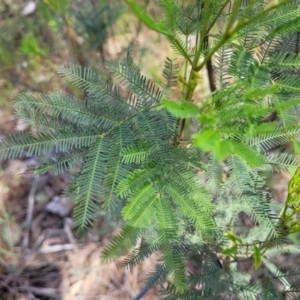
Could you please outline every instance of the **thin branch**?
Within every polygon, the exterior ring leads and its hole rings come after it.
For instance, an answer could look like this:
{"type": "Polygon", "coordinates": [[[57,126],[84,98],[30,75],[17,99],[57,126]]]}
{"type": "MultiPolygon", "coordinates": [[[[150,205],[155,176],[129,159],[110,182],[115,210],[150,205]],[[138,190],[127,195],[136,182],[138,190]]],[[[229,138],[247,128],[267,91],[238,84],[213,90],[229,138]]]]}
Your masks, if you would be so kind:
{"type": "Polygon", "coordinates": [[[49,297],[53,299],[59,299],[59,293],[57,289],[53,288],[34,287],[30,286],[23,286],[25,285],[18,287],[18,290],[24,292],[31,292],[38,295],[43,296],[49,297]]]}
{"type": "MultiPolygon", "coordinates": [[[[207,61],[206,66],[208,76],[209,84],[211,92],[213,92],[217,90],[216,85],[214,71],[212,63],[212,59],[211,58],[207,61]]],[[[205,38],[204,43],[209,43],[209,39],[208,34],[205,38]]]]}
{"type": "Polygon", "coordinates": [[[41,93],[42,91],[39,89],[31,85],[21,81],[19,79],[15,78],[9,78],[4,76],[0,76],[0,79],[4,80],[13,84],[14,85],[20,85],[26,88],[27,88],[32,91],[35,92],[41,93]]]}
{"type": "Polygon", "coordinates": [[[35,198],[35,194],[36,192],[39,179],[38,175],[37,177],[36,175],[34,178],[33,184],[32,184],[28,198],[28,203],[26,216],[25,225],[24,236],[22,242],[22,246],[23,250],[28,248],[29,241],[29,237],[30,227],[32,221],[34,206],[35,198]]]}

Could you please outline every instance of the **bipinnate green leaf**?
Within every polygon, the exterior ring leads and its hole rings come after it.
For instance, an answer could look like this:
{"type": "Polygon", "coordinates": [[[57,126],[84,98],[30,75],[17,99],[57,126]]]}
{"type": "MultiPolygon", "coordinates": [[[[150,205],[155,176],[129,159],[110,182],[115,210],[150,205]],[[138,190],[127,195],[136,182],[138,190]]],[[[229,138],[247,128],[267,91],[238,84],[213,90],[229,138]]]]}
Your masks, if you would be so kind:
{"type": "Polygon", "coordinates": [[[194,145],[198,147],[202,150],[206,152],[208,151],[212,151],[219,160],[222,161],[232,153],[233,153],[235,148],[234,147],[231,141],[227,140],[223,140],[218,132],[213,128],[208,128],[198,133],[193,136],[194,141],[194,145]]]}
{"type": "Polygon", "coordinates": [[[182,101],[178,101],[170,100],[164,98],[161,100],[162,104],[162,106],[158,108],[165,108],[176,117],[179,118],[185,118],[198,116],[199,112],[199,109],[197,105],[191,102],[183,100],[182,101]]]}
{"type": "MultiPolygon", "coordinates": [[[[146,210],[149,204],[152,202],[149,200],[155,196],[155,190],[150,182],[148,182],[134,193],[133,196],[128,199],[128,201],[123,210],[122,213],[124,220],[128,221],[135,218],[140,212],[142,210],[146,210]]],[[[145,225],[148,226],[148,222],[145,222],[145,225]]]]}
{"type": "Polygon", "coordinates": [[[88,226],[92,224],[95,218],[95,215],[99,208],[99,204],[102,191],[101,183],[103,185],[105,170],[104,172],[105,161],[109,153],[110,145],[110,141],[105,137],[98,137],[96,141],[90,148],[87,154],[87,157],[80,174],[78,180],[78,192],[75,199],[76,203],[74,214],[76,220],[74,225],[77,227],[80,232],[84,232],[88,226]]]}
{"type": "Polygon", "coordinates": [[[130,250],[128,249],[132,248],[138,237],[141,231],[141,229],[137,227],[133,226],[131,226],[127,224],[122,228],[121,232],[112,238],[108,244],[104,249],[101,254],[101,259],[106,262],[107,261],[116,259],[120,257],[124,252],[130,250]]]}
{"type": "Polygon", "coordinates": [[[293,140],[292,143],[295,153],[300,154],[300,142],[296,140],[293,140]]]}
{"type": "Polygon", "coordinates": [[[242,240],[238,237],[233,234],[233,232],[229,231],[227,231],[225,235],[228,239],[229,240],[234,243],[238,243],[237,242],[241,244],[242,244],[242,240]]]}
{"type": "Polygon", "coordinates": [[[156,217],[158,230],[158,237],[159,241],[162,246],[162,253],[164,257],[166,264],[166,268],[168,272],[170,279],[174,284],[179,291],[183,291],[186,287],[184,269],[184,257],[178,253],[175,252],[175,247],[178,243],[176,231],[178,227],[175,222],[174,215],[169,211],[169,207],[164,199],[157,197],[157,213],[156,217]]]}
{"type": "Polygon", "coordinates": [[[206,151],[210,151],[216,149],[214,148],[218,147],[221,142],[221,138],[217,131],[213,128],[208,128],[210,129],[206,129],[198,133],[193,136],[194,144],[194,145],[198,147],[202,150],[206,152],[206,151]]]}
{"type": "Polygon", "coordinates": [[[228,248],[223,249],[222,252],[224,255],[229,256],[234,255],[237,251],[238,247],[236,243],[234,244],[232,244],[234,245],[228,248]]]}
{"type": "Polygon", "coordinates": [[[254,250],[253,255],[255,270],[257,270],[258,269],[260,265],[262,260],[262,256],[260,248],[255,245],[254,246],[254,250]]]}
{"type": "Polygon", "coordinates": [[[213,150],[216,157],[221,161],[225,159],[232,153],[232,148],[233,150],[232,144],[227,140],[223,140],[218,143],[216,143],[215,147],[213,150]]]}
{"type": "Polygon", "coordinates": [[[246,161],[246,163],[250,165],[251,166],[256,167],[261,165],[264,163],[265,159],[263,155],[251,148],[240,142],[232,141],[230,141],[233,147],[233,152],[238,155],[246,161]]]}

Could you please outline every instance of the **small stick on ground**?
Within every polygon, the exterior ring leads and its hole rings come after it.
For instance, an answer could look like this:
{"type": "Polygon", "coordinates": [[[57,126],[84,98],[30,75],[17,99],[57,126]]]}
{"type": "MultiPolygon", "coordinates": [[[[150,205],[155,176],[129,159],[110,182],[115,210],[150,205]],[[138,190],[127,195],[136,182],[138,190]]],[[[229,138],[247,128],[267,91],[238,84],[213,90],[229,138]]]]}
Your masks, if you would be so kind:
{"type": "Polygon", "coordinates": [[[35,199],[35,195],[39,179],[38,175],[37,177],[36,175],[34,178],[33,184],[32,184],[28,198],[28,203],[26,217],[25,223],[24,236],[22,242],[22,249],[28,249],[29,241],[30,226],[33,218],[34,205],[35,199]]]}
{"type": "Polygon", "coordinates": [[[75,239],[72,233],[71,226],[71,222],[73,221],[69,218],[65,218],[64,221],[64,230],[70,243],[74,245],[75,247],[76,245],[77,244],[75,239]]]}

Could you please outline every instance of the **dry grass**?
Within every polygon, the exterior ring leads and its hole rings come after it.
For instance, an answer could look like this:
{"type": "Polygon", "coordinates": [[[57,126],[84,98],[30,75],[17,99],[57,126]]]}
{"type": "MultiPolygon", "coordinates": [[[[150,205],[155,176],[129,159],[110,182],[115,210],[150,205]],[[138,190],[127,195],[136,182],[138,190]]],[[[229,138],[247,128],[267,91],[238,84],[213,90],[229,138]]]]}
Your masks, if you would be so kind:
{"type": "MultiPolygon", "coordinates": [[[[137,294],[142,287],[145,276],[155,265],[155,256],[146,260],[139,266],[131,270],[118,268],[118,263],[101,264],[100,257],[103,246],[98,244],[90,244],[86,246],[66,253],[66,261],[61,264],[63,277],[62,290],[62,298],[67,300],[78,299],[111,299],[130,300],[137,294]]],[[[160,299],[157,290],[152,289],[142,298],[146,300],[155,299],[160,299]]]]}

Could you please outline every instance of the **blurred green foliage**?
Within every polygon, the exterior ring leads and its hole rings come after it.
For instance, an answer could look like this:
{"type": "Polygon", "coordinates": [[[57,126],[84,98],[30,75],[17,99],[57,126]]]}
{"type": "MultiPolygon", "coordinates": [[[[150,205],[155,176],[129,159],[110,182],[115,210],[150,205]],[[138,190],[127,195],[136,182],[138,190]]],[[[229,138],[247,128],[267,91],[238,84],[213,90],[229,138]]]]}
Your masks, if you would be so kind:
{"type": "MultiPolygon", "coordinates": [[[[120,26],[123,31],[129,30],[128,26],[116,25],[119,18],[124,11],[126,6],[116,0],[44,0],[40,1],[6,0],[0,0],[0,80],[9,83],[18,90],[15,94],[21,91],[45,91],[57,87],[52,76],[48,81],[44,81],[48,71],[52,74],[67,60],[86,67],[92,67],[98,71],[103,69],[103,60],[110,60],[110,50],[105,47],[107,39],[113,36],[119,30],[115,26],[120,26]]],[[[2,93],[0,106],[6,101],[13,102],[7,93],[2,93]]],[[[129,48],[130,41],[126,44],[129,48]]],[[[8,94],[12,95],[11,90],[8,94]]]]}
{"type": "Polygon", "coordinates": [[[44,0],[44,4],[45,3],[50,6],[53,10],[59,13],[64,13],[67,9],[70,4],[70,0],[44,0]]]}
{"type": "Polygon", "coordinates": [[[24,37],[21,42],[19,49],[22,54],[27,55],[31,57],[38,56],[46,56],[48,53],[48,49],[46,48],[41,48],[38,43],[38,38],[31,34],[25,36],[24,37]]]}

